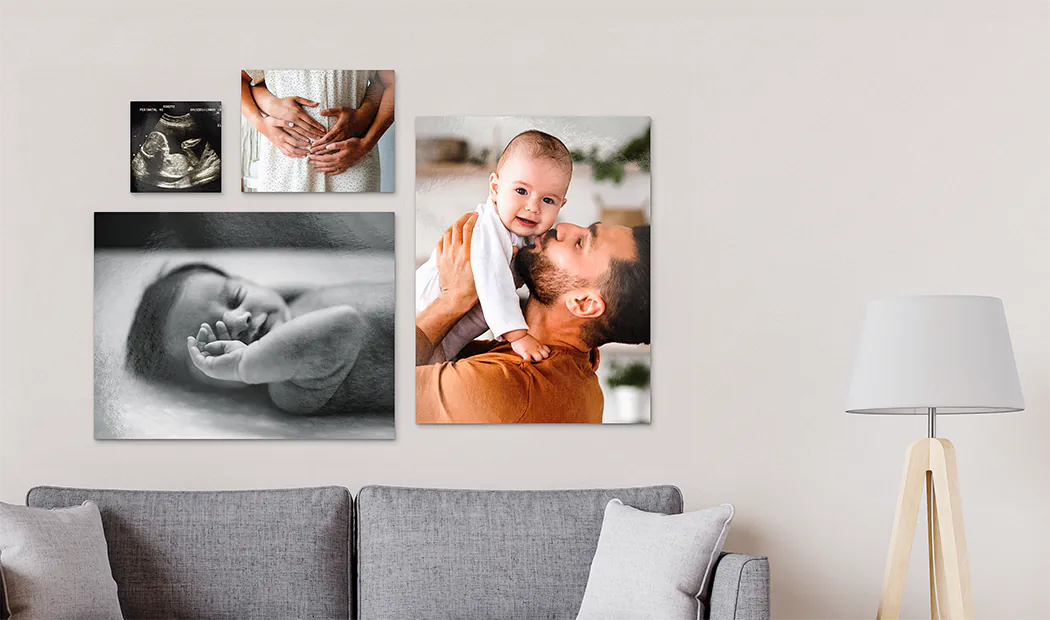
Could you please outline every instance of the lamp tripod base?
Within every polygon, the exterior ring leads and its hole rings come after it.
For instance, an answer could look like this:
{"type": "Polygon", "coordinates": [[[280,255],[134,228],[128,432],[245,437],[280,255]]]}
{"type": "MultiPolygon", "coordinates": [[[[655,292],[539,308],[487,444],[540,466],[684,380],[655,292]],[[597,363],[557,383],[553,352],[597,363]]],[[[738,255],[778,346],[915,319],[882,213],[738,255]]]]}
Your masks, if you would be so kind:
{"type": "Polygon", "coordinates": [[[931,617],[949,620],[974,618],[969,565],[962,515],[954,447],[947,439],[928,438],[913,442],[907,453],[877,616],[879,620],[895,619],[899,617],[903,592],[920,505],[925,494],[927,498],[928,535],[930,566],[931,617]]]}

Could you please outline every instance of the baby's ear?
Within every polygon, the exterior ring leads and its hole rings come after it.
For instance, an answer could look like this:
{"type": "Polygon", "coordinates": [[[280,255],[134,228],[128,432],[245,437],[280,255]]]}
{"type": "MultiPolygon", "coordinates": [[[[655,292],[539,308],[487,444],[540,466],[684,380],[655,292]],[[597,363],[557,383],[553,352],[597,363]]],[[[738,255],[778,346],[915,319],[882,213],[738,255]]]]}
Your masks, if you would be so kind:
{"type": "Polygon", "coordinates": [[[494,172],[490,174],[489,183],[490,198],[495,202],[496,196],[497,198],[499,181],[498,173],[494,172]]]}

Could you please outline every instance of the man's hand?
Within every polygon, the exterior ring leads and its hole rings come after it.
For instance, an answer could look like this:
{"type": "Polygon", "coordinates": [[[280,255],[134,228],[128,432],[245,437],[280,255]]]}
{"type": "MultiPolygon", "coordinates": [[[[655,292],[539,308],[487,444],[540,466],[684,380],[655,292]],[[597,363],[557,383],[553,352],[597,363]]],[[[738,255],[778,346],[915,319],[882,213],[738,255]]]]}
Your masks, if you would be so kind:
{"type": "Polygon", "coordinates": [[[308,156],[311,164],[320,172],[330,175],[341,174],[372,150],[373,146],[361,139],[354,137],[342,141],[331,143],[318,147],[312,147],[308,156]]]}
{"type": "Polygon", "coordinates": [[[534,337],[527,333],[525,335],[511,342],[511,346],[514,351],[526,361],[531,362],[538,362],[549,357],[550,353],[549,347],[540,342],[534,337]]]}
{"type": "Polygon", "coordinates": [[[358,138],[364,135],[369,128],[375,115],[374,110],[359,109],[346,106],[330,108],[320,111],[319,115],[335,119],[330,129],[317,140],[314,146],[319,149],[324,149],[327,145],[353,138],[358,138]]]}
{"type": "Polygon", "coordinates": [[[448,332],[478,301],[470,260],[470,246],[474,225],[478,217],[475,211],[460,217],[443,235],[437,244],[435,253],[438,272],[440,293],[436,299],[416,316],[416,366],[428,364],[440,342],[448,332]]]}
{"type": "Polygon", "coordinates": [[[240,376],[239,366],[248,345],[237,340],[229,339],[229,333],[224,324],[220,321],[214,330],[206,323],[202,324],[196,337],[190,335],[187,339],[187,348],[192,362],[196,368],[209,377],[219,380],[244,383],[240,376]],[[216,335],[217,330],[224,339],[219,339],[216,335]]]}
{"type": "Polygon", "coordinates": [[[450,302],[452,308],[465,315],[478,301],[470,259],[470,248],[473,230],[478,217],[476,211],[462,216],[445,232],[436,245],[437,266],[439,277],[440,295],[450,302]]]}

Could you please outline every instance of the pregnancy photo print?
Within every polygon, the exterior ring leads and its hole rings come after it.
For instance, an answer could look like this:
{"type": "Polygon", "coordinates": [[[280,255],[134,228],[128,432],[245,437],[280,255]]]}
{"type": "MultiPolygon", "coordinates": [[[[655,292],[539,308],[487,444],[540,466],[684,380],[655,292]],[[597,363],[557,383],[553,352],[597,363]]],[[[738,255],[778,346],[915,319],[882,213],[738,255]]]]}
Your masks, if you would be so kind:
{"type": "Polygon", "coordinates": [[[393,213],[136,213],[95,213],[94,291],[95,437],[99,439],[394,439],[394,222],[393,213]]]}
{"type": "Polygon", "coordinates": [[[131,171],[130,182],[131,192],[221,192],[221,102],[131,102],[131,171]]]}
{"type": "Polygon", "coordinates": [[[416,423],[584,423],[633,424],[650,422],[650,117],[422,117],[417,119],[415,285],[416,341],[416,423]]]}
{"type": "Polygon", "coordinates": [[[246,69],[240,72],[241,114],[241,187],[243,192],[392,192],[394,185],[394,70],[246,69]]]}

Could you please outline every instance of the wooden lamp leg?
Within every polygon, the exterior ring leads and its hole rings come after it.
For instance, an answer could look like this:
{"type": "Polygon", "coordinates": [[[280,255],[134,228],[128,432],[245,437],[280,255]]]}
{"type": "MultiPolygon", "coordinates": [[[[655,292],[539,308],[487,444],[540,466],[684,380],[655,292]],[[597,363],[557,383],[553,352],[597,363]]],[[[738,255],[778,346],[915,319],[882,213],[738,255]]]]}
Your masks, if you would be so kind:
{"type": "Polygon", "coordinates": [[[941,533],[940,542],[935,549],[941,554],[943,567],[938,582],[944,582],[945,595],[941,601],[941,614],[947,619],[974,619],[973,601],[969,569],[968,554],[964,530],[954,447],[948,440],[938,438],[931,441],[930,460],[936,497],[934,507],[937,530],[941,533]]]}
{"type": "Polygon", "coordinates": [[[929,467],[929,450],[926,439],[914,442],[908,449],[891,538],[890,546],[877,616],[878,620],[893,620],[899,617],[904,586],[926,474],[929,467]]]}
{"type": "Polygon", "coordinates": [[[935,574],[943,574],[941,570],[935,571],[934,561],[935,549],[934,497],[932,472],[928,470],[925,475],[927,518],[927,541],[930,596],[931,620],[939,620],[935,574]]]}
{"type": "Polygon", "coordinates": [[[940,617],[949,620],[974,618],[968,561],[958,488],[958,480],[953,445],[945,439],[927,438],[915,442],[908,449],[894,523],[881,596],[877,614],[879,620],[898,619],[919,509],[927,480],[932,481],[932,491],[928,491],[928,515],[933,514],[932,534],[928,534],[928,540],[932,539],[933,561],[939,578],[931,580],[931,617],[937,618],[934,599],[940,607],[940,617]]]}
{"type": "MultiPolygon", "coordinates": [[[[941,532],[935,517],[933,525],[934,533],[934,548],[935,574],[943,577],[936,580],[936,594],[938,602],[938,608],[941,616],[948,618],[948,614],[947,601],[948,597],[947,586],[943,576],[945,573],[944,556],[942,551],[941,532]]],[[[934,515],[936,515],[937,498],[935,494],[933,500],[933,505],[934,515]]]]}

